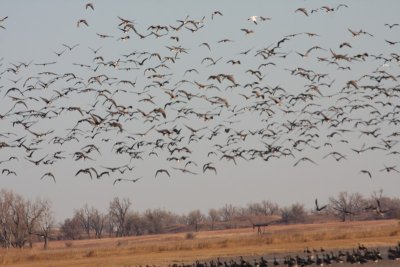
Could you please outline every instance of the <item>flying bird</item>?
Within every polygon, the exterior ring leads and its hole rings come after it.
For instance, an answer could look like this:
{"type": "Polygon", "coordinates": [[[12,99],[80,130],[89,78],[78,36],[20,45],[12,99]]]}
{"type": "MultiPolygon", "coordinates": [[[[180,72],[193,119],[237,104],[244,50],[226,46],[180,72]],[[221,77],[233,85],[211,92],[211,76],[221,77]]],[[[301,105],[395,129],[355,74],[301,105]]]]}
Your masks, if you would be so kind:
{"type": "Polygon", "coordinates": [[[366,170],[361,170],[360,173],[367,174],[368,175],[370,179],[372,179],[372,175],[371,175],[370,171],[366,170]]]}
{"type": "Polygon", "coordinates": [[[143,178],[141,177],[133,179],[118,178],[114,180],[113,184],[114,186],[117,182],[126,181],[130,182],[135,183],[141,179],[143,178]]]}
{"type": "Polygon", "coordinates": [[[155,174],[155,178],[156,178],[158,174],[163,173],[167,174],[169,178],[170,176],[169,172],[165,169],[158,169],[155,174]]]}
{"type": "Polygon", "coordinates": [[[325,209],[326,207],[327,209],[327,205],[320,206],[318,205],[318,201],[316,197],[315,202],[315,210],[317,211],[321,211],[325,209]]]}
{"type": "Polygon", "coordinates": [[[398,173],[400,173],[396,168],[396,166],[385,166],[384,168],[379,170],[379,171],[383,172],[381,171],[385,171],[389,173],[390,172],[394,171],[398,173]]]}
{"type": "Polygon", "coordinates": [[[94,6],[93,3],[88,3],[85,5],[85,9],[91,8],[90,9],[94,10],[94,6]]]}
{"type": "Polygon", "coordinates": [[[399,24],[397,23],[391,24],[385,23],[384,26],[386,26],[391,29],[394,27],[399,26],[399,24]]]}
{"type": "Polygon", "coordinates": [[[13,175],[17,176],[15,175],[17,175],[16,172],[8,169],[3,169],[2,172],[2,174],[6,173],[7,176],[12,174],[13,175]]]}
{"type": "Polygon", "coordinates": [[[295,14],[297,12],[301,12],[307,16],[309,16],[307,10],[304,8],[299,8],[295,10],[295,14]]]}
{"type": "Polygon", "coordinates": [[[55,176],[50,172],[48,172],[44,174],[43,175],[40,179],[41,180],[45,178],[46,177],[51,177],[53,180],[55,184],[56,182],[55,176]]]}
{"type": "Polygon", "coordinates": [[[62,44],[62,45],[71,51],[75,48],[80,45],[79,42],[78,44],[72,45],[62,44]]]}
{"type": "Polygon", "coordinates": [[[248,20],[256,24],[257,26],[257,17],[259,16],[255,15],[253,15],[249,17],[248,20]]]}
{"type": "Polygon", "coordinates": [[[223,16],[223,14],[219,11],[218,10],[214,11],[211,15],[211,19],[213,20],[216,15],[223,16]]]}
{"type": "Polygon", "coordinates": [[[83,24],[87,26],[88,27],[89,26],[88,22],[84,19],[81,19],[77,21],[77,27],[79,28],[80,25],[83,24]]]}
{"type": "Polygon", "coordinates": [[[294,167],[298,165],[299,163],[304,161],[308,161],[316,165],[318,165],[318,164],[314,162],[314,161],[307,157],[303,157],[301,158],[293,165],[294,167]]]}

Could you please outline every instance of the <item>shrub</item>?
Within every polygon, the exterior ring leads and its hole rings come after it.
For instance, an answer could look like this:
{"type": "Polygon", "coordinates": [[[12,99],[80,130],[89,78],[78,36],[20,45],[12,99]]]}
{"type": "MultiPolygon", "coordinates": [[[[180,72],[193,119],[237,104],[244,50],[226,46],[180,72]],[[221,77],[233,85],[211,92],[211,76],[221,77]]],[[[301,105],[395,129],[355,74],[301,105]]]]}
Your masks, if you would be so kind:
{"type": "Polygon", "coordinates": [[[193,232],[190,232],[186,233],[186,234],[185,238],[189,240],[191,240],[195,238],[195,234],[193,232]]]}

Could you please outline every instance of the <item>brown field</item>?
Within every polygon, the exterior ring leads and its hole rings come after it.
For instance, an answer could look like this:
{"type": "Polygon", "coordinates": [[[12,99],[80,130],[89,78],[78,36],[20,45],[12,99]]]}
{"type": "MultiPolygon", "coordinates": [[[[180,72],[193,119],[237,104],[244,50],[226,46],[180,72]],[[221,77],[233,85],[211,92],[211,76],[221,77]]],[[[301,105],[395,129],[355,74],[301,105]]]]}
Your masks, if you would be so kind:
{"type": "Polygon", "coordinates": [[[400,222],[396,220],[382,220],[380,221],[336,222],[315,224],[293,225],[276,225],[267,227],[265,234],[258,236],[256,231],[251,228],[215,231],[206,231],[195,233],[193,239],[186,238],[186,233],[155,235],[121,238],[105,238],[100,240],[52,241],[48,250],[43,250],[40,244],[36,244],[33,249],[20,249],[0,250],[0,266],[111,266],[160,265],[164,266],[173,263],[191,263],[197,260],[204,260],[219,257],[234,257],[239,255],[248,256],[274,255],[284,253],[302,252],[305,248],[348,249],[356,247],[360,242],[369,247],[384,247],[396,245],[400,238],[400,222]]]}

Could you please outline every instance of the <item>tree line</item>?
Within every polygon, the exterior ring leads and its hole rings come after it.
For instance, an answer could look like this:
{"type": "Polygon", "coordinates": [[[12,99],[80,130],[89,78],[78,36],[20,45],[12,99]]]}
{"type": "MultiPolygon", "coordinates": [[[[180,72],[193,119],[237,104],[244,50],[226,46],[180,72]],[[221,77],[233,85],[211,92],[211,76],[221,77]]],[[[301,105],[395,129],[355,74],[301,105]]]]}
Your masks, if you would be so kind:
{"type": "Polygon", "coordinates": [[[317,221],[331,221],[336,219],[341,221],[354,220],[388,219],[395,218],[400,219],[400,198],[392,198],[383,195],[382,191],[373,193],[369,198],[357,193],[340,192],[335,196],[329,198],[328,202],[309,210],[305,208],[304,204],[296,203],[288,206],[280,207],[276,202],[265,200],[258,202],[250,203],[243,207],[226,204],[220,208],[211,208],[205,213],[197,209],[191,211],[185,214],[179,214],[162,209],[149,209],[143,212],[138,212],[134,210],[130,199],[117,197],[111,200],[106,211],[101,211],[94,207],[90,207],[86,204],[82,207],[74,211],[73,216],[60,223],[55,223],[50,201],[41,199],[27,200],[12,191],[0,190],[0,245],[6,248],[32,246],[32,242],[43,241],[45,249],[50,239],[74,240],[91,238],[114,237],[181,232],[247,227],[261,223],[278,224],[301,223],[311,223],[317,221]]]}
{"type": "Polygon", "coordinates": [[[26,200],[21,196],[13,192],[2,189],[0,192],[0,245],[5,248],[16,247],[21,248],[28,245],[32,247],[33,242],[40,240],[44,241],[44,248],[47,248],[49,240],[52,236],[55,224],[54,215],[52,210],[50,201],[41,199],[31,200],[26,200]]]}

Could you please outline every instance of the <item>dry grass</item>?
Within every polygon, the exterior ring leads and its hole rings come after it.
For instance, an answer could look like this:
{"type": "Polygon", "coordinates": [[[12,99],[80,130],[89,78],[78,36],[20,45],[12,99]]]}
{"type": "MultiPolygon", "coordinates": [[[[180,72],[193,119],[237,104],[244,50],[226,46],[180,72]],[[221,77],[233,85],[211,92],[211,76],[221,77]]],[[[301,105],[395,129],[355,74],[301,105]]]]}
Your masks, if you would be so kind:
{"type": "Polygon", "coordinates": [[[400,240],[400,223],[396,220],[383,220],[378,221],[349,222],[343,223],[337,222],[318,224],[277,226],[269,226],[264,234],[259,236],[250,228],[218,231],[197,232],[193,238],[187,238],[187,234],[183,233],[122,238],[106,238],[99,240],[57,241],[51,242],[49,250],[42,250],[39,243],[32,249],[22,249],[0,250],[0,266],[121,266],[153,264],[158,265],[166,265],[171,263],[188,262],[216,257],[228,257],[240,255],[260,255],[289,252],[302,251],[305,247],[316,248],[324,247],[330,249],[342,248],[343,249],[356,247],[359,242],[371,247],[392,245],[400,240]]]}

